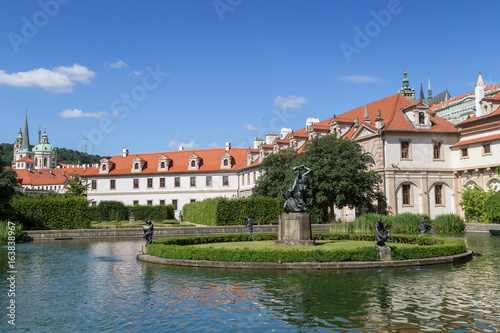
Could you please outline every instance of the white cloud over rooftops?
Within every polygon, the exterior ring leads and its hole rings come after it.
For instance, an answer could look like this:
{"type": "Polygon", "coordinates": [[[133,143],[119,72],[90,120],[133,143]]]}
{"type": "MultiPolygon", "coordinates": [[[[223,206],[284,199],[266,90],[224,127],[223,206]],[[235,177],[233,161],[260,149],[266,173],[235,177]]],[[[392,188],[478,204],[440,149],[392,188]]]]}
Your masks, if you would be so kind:
{"type": "Polygon", "coordinates": [[[128,67],[128,66],[125,62],[121,60],[117,60],[117,61],[111,64],[110,65],[111,68],[116,69],[125,68],[123,67],[128,67]]]}
{"type": "Polygon", "coordinates": [[[83,112],[82,110],[78,109],[74,108],[76,109],[67,109],[60,112],[59,115],[64,118],[89,118],[87,117],[94,118],[101,118],[107,116],[109,116],[108,112],[104,111],[96,112],[83,112]]]}
{"type": "Polygon", "coordinates": [[[287,97],[277,96],[274,100],[274,106],[277,108],[283,109],[288,108],[298,108],[302,107],[302,105],[307,103],[308,102],[304,96],[298,96],[290,95],[287,97]]]}
{"type": "Polygon", "coordinates": [[[339,79],[342,81],[346,82],[357,83],[369,83],[380,82],[380,79],[373,77],[369,76],[359,75],[354,74],[354,75],[341,76],[339,79]]]}
{"type": "Polygon", "coordinates": [[[59,66],[51,69],[39,68],[24,72],[8,73],[4,70],[0,70],[0,85],[6,85],[19,88],[27,88],[36,87],[56,93],[71,92],[77,83],[90,84],[91,80],[95,77],[96,73],[83,66],[76,64],[72,66],[59,66]]]}

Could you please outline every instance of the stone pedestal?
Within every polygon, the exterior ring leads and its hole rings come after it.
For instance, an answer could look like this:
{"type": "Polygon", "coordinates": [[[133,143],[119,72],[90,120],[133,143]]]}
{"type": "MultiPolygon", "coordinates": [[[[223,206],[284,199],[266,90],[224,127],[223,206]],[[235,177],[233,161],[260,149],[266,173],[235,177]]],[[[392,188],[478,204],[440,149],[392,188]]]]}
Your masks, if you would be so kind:
{"type": "Polygon", "coordinates": [[[129,217],[129,222],[130,224],[135,223],[135,219],[136,218],[132,217],[130,219],[129,217]]]}
{"type": "Polygon", "coordinates": [[[308,214],[304,212],[300,213],[292,213],[284,214],[280,215],[279,219],[278,234],[278,240],[274,241],[276,245],[306,245],[310,246],[314,245],[314,241],[312,238],[310,218],[308,214]]]}
{"type": "Polygon", "coordinates": [[[376,246],[379,250],[380,258],[381,261],[391,261],[391,252],[390,247],[386,246],[380,246],[376,245],[376,246]]]}
{"type": "Polygon", "coordinates": [[[147,243],[143,243],[142,246],[142,250],[143,254],[147,254],[147,248],[148,244],[147,243]]]}

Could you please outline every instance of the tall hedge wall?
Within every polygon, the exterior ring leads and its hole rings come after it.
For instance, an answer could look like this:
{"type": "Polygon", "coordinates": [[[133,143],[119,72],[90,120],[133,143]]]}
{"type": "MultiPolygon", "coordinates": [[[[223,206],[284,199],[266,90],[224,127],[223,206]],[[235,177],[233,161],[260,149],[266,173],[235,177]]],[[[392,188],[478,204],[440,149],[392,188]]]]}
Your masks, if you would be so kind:
{"type": "Polygon", "coordinates": [[[190,203],[183,207],[183,216],[185,221],[212,226],[229,225],[241,225],[246,223],[246,216],[251,218],[256,222],[263,224],[267,224],[278,221],[278,216],[283,212],[282,207],[279,206],[276,199],[264,197],[252,197],[241,199],[230,199],[223,198],[207,199],[203,201],[190,203]]]}
{"type": "Polygon", "coordinates": [[[156,222],[162,222],[165,220],[170,220],[175,219],[173,205],[143,206],[139,205],[129,206],[124,205],[122,202],[116,201],[101,201],[96,207],[90,207],[92,214],[92,220],[101,222],[104,221],[121,221],[129,219],[131,209],[134,209],[134,216],[136,220],[146,220],[149,218],[156,222]]]}
{"type": "Polygon", "coordinates": [[[91,210],[89,209],[87,200],[82,197],[53,197],[31,196],[17,196],[11,200],[11,205],[15,213],[14,220],[22,224],[25,229],[39,228],[58,229],[82,229],[91,227],[91,210]]]}

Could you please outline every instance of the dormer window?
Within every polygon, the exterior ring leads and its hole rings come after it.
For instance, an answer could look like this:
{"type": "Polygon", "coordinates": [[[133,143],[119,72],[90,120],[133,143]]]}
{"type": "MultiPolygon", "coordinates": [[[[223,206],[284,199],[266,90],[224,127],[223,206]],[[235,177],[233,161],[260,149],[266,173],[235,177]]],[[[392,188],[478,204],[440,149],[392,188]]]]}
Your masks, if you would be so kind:
{"type": "Polygon", "coordinates": [[[105,158],[102,158],[100,161],[101,166],[100,167],[99,172],[100,174],[105,173],[103,174],[108,174],[114,164],[113,162],[105,158]]]}
{"type": "Polygon", "coordinates": [[[132,164],[132,168],[131,172],[142,172],[146,165],[146,161],[137,156],[133,159],[132,164]]]}
{"type": "Polygon", "coordinates": [[[223,169],[230,169],[232,166],[232,156],[226,152],[221,156],[221,163],[220,168],[223,169]]]}
{"type": "Polygon", "coordinates": [[[193,153],[189,157],[189,165],[188,170],[198,170],[202,163],[202,158],[193,153]]]}
{"type": "Polygon", "coordinates": [[[421,125],[425,125],[425,113],[423,112],[419,112],[419,124],[421,125]]]}
{"type": "Polygon", "coordinates": [[[171,161],[172,160],[168,157],[164,155],[161,155],[158,159],[158,167],[157,171],[168,171],[169,165],[171,161]]]}

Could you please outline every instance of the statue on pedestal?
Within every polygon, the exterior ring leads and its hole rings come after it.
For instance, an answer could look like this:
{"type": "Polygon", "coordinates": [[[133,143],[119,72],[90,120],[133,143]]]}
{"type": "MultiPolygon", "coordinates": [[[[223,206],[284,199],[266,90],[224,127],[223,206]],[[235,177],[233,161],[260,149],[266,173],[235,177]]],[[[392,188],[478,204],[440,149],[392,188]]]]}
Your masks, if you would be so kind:
{"type": "Polygon", "coordinates": [[[285,212],[305,212],[307,206],[311,204],[312,200],[306,204],[307,186],[307,175],[312,170],[307,167],[303,165],[292,168],[294,173],[295,173],[296,177],[293,184],[287,191],[285,196],[287,198],[284,204],[284,208],[285,212]],[[303,175],[300,171],[303,167],[306,171],[303,175]]]}
{"type": "Polygon", "coordinates": [[[250,236],[252,241],[253,241],[253,219],[252,219],[247,216],[246,217],[246,227],[248,232],[250,236]]]}
{"type": "Polygon", "coordinates": [[[421,219],[419,223],[420,223],[420,236],[425,235],[431,228],[432,227],[428,224],[426,224],[429,218],[427,215],[424,215],[421,219]]]}
{"type": "Polygon", "coordinates": [[[148,227],[142,227],[143,238],[145,239],[147,245],[148,244],[152,244],[153,233],[154,231],[154,226],[152,223],[150,218],[148,218],[146,222],[146,225],[147,223],[148,227]]]}
{"type": "Polygon", "coordinates": [[[385,228],[383,223],[381,219],[378,219],[375,226],[376,231],[375,234],[376,246],[385,246],[385,242],[390,240],[390,230],[386,229],[385,228]]]}

